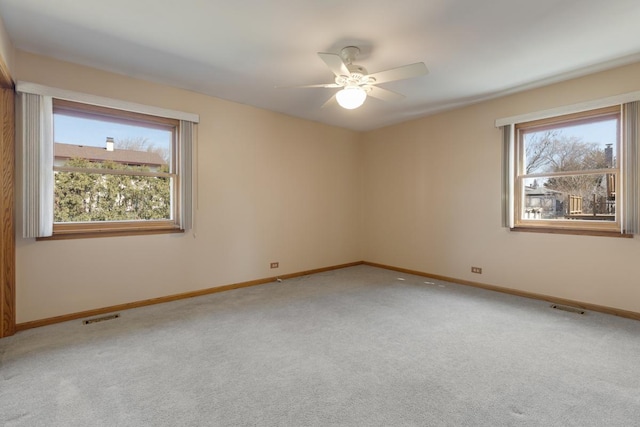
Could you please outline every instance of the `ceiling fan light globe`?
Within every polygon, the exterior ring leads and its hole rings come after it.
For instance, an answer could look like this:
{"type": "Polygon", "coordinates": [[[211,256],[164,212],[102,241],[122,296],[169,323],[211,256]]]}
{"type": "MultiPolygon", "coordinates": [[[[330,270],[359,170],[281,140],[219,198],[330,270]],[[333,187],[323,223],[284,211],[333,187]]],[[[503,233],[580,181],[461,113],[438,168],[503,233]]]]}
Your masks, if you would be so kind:
{"type": "Polygon", "coordinates": [[[336,99],[338,103],[342,108],[349,109],[355,109],[361,106],[364,102],[367,96],[366,91],[359,87],[348,87],[339,91],[336,95],[336,99]]]}

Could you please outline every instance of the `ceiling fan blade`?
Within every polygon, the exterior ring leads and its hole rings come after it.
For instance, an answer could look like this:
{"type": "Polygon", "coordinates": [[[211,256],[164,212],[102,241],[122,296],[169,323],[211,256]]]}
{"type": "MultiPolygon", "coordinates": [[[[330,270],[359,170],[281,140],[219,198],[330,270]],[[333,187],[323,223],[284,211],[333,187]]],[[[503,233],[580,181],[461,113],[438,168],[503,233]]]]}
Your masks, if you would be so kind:
{"type": "Polygon", "coordinates": [[[322,108],[324,108],[337,105],[336,95],[335,94],[325,102],[321,107],[322,108]]]}
{"type": "Polygon", "coordinates": [[[405,98],[405,96],[396,92],[395,92],[375,86],[372,86],[370,91],[368,92],[368,96],[369,96],[385,101],[399,101],[405,98]]]}
{"type": "Polygon", "coordinates": [[[375,79],[375,84],[383,83],[393,81],[406,79],[420,76],[428,74],[427,66],[422,62],[412,64],[392,69],[371,74],[368,76],[375,79]]]}
{"type": "Polygon", "coordinates": [[[337,76],[343,75],[347,76],[350,74],[348,69],[346,65],[340,55],[329,53],[325,53],[319,52],[318,55],[325,63],[332,72],[337,76]]]}
{"type": "Polygon", "coordinates": [[[328,84],[321,84],[303,85],[281,86],[275,86],[276,89],[280,89],[299,88],[339,88],[343,86],[334,83],[330,83],[328,84]]]}
{"type": "Polygon", "coordinates": [[[322,84],[306,85],[292,86],[290,87],[301,88],[338,88],[343,86],[333,83],[329,84],[322,84]]]}

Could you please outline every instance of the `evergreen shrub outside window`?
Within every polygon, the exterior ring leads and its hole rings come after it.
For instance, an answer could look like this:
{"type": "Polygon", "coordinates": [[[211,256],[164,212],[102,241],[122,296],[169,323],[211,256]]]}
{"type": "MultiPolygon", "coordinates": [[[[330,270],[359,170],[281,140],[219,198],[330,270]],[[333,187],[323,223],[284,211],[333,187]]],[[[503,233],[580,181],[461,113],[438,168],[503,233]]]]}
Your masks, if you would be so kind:
{"type": "MultiPolygon", "coordinates": [[[[80,172],[60,172],[55,172],[54,222],[124,221],[141,220],[171,220],[171,197],[170,178],[163,176],[114,175],[80,172]]],[[[100,169],[115,170],[117,166],[114,162],[93,162],[80,158],[75,158],[67,161],[64,166],[81,169],[100,169]]],[[[133,172],[150,172],[149,166],[127,166],[124,170],[133,172]]],[[[158,172],[168,173],[168,165],[162,165],[158,172]]]]}

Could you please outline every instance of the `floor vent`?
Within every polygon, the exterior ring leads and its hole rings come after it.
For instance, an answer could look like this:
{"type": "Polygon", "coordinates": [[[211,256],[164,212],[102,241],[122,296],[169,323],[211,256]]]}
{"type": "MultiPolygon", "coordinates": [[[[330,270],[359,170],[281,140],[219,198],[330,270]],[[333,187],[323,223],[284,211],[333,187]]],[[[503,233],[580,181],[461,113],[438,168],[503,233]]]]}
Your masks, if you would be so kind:
{"type": "Polygon", "coordinates": [[[584,315],[585,311],[581,309],[568,306],[558,305],[553,303],[550,307],[554,309],[556,309],[573,313],[584,315]]]}
{"type": "Polygon", "coordinates": [[[83,321],[84,325],[96,323],[109,320],[116,319],[120,317],[120,314],[111,314],[113,315],[108,315],[106,316],[89,319],[83,321]]]}

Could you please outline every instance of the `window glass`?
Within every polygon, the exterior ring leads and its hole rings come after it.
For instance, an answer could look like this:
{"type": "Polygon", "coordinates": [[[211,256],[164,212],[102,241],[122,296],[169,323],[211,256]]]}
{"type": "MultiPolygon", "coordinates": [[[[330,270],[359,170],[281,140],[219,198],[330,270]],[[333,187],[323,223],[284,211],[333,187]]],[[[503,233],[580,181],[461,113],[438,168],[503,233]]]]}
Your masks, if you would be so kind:
{"type": "Polygon", "coordinates": [[[616,207],[614,181],[615,174],[586,174],[565,176],[528,178],[524,179],[522,188],[523,200],[522,219],[553,220],[582,220],[615,221],[616,207]]]}
{"type": "Polygon", "coordinates": [[[570,123],[547,129],[538,130],[534,129],[522,132],[525,156],[524,163],[525,174],[587,170],[592,169],[613,168],[617,167],[617,145],[619,123],[617,118],[607,117],[588,123],[574,125],[570,123]]]}
{"type": "Polygon", "coordinates": [[[172,203],[175,198],[175,166],[174,156],[177,124],[172,121],[144,117],[138,114],[81,105],[55,100],[54,105],[54,223],[118,221],[173,220],[175,208],[172,203]]]}
{"type": "Polygon", "coordinates": [[[518,140],[517,171],[516,182],[519,202],[516,208],[516,226],[557,226],[579,228],[589,223],[598,227],[617,227],[617,214],[619,201],[616,197],[616,188],[619,184],[620,108],[610,108],[600,110],[516,125],[518,140]]]}

